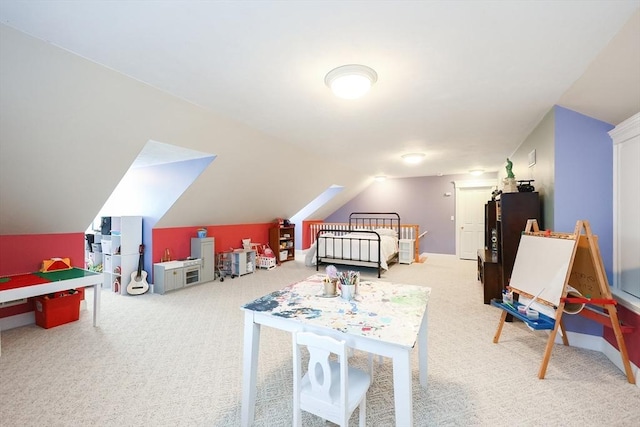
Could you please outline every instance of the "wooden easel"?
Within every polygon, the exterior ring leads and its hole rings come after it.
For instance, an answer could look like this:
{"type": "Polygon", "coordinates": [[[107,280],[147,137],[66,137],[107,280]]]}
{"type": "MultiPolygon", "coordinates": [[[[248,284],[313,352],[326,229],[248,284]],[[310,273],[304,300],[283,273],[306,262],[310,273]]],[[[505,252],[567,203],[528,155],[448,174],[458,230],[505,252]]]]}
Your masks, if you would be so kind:
{"type": "MultiPolygon", "coordinates": [[[[516,257],[510,290],[514,293],[531,299],[537,294],[536,302],[552,307],[555,311],[555,320],[541,315],[540,321],[532,321],[519,313],[511,306],[494,300],[491,304],[503,310],[493,342],[498,343],[507,314],[511,314],[520,319],[535,329],[551,329],[538,375],[540,379],[544,378],[558,329],[562,329],[562,340],[564,345],[569,345],[562,319],[566,304],[585,304],[585,310],[579,312],[587,317],[613,329],[629,384],[635,384],[634,376],[632,372],[624,339],[623,332],[630,332],[632,328],[620,325],[616,308],[617,301],[612,298],[599,248],[597,242],[597,237],[593,235],[588,221],[584,220],[577,221],[573,234],[563,233],[541,232],[535,219],[528,220],[523,236],[532,236],[536,238],[527,238],[526,243],[531,245],[562,246],[563,256],[570,257],[567,267],[564,263],[557,271],[564,272],[563,268],[567,269],[562,282],[556,292],[544,292],[545,287],[539,292],[530,290],[526,284],[529,272],[534,277],[536,273],[529,264],[532,260],[521,258],[516,257]],[[567,297],[570,288],[577,290],[583,296],[577,297],[567,297]],[[526,277],[519,283],[514,281],[517,267],[523,267],[518,270],[520,277],[526,277]],[[599,307],[605,311],[588,310],[587,304],[599,307]],[[564,241],[540,241],[536,239],[564,239],[564,241]],[[551,298],[545,299],[546,294],[551,298]],[[523,289],[517,287],[522,285],[523,289]]],[[[538,264],[535,268],[539,270],[546,265],[538,264]]],[[[524,243],[522,239],[518,256],[524,243]]],[[[542,284],[541,286],[554,286],[542,284]]]]}

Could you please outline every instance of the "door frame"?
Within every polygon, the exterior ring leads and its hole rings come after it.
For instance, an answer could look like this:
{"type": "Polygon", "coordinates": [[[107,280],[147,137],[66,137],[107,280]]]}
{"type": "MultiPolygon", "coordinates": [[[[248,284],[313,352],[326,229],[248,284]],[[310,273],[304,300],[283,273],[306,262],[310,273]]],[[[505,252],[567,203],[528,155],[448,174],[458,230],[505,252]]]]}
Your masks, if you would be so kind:
{"type": "Polygon", "coordinates": [[[492,179],[453,181],[455,192],[455,220],[454,224],[455,230],[455,239],[456,257],[460,260],[460,236],[458,224],[458,219],[460,214],[460,205],[459,201],[461,196],[461,189],[478,188],[490,188],[495,187],[496,189],[498,185],[498,181],[497,177],[492,179]]]}

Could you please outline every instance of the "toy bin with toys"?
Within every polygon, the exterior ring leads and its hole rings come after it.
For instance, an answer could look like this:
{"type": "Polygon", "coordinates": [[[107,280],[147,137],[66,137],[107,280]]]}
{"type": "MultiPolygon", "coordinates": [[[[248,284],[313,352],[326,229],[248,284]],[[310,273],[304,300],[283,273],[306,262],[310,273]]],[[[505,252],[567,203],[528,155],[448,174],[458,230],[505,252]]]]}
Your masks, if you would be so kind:
{"type": "Polygon", "coordinates": [[[80,303],[83,298],[84,290],[85,289],[81,288],[77,290],[73,289],[67,291],[59,292],[38,297],[35,300],[35,320],[37,325],[46,329],[79,320],[80,303]]]}
{"type": "Polygon", "coordinates": [[[271,248],[267,245],[258,245],[256,249],[257,249],[257,259],[256,261],[258,269],[264,269],[271,270],[275,268],[277,263],[276,259],[275,254],[271,248]]]}
{"type": "Polygon", "coordinates": [[[260,269],[265,269],[270,270],[276,267],[276,257],[258,256],[257,259],[257,267],[260,269]]]}

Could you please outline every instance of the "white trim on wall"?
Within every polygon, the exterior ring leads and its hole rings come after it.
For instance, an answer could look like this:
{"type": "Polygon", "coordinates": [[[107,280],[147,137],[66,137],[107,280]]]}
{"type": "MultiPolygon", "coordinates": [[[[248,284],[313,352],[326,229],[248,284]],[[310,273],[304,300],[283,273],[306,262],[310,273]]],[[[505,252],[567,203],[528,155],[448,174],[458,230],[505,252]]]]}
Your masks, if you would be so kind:
{"type": "MultiPolygon", "coordinates": [[[[619,350],[612,345],[603,337],[567,331],[567,338],[571,347],[597,351],[602,353],[626,376],[625,369],[620,352],[619,350]]],[[[635,379],[637,379],[640,372],[640,368],[630,361],[631,367],[635,379]]],[[[553,344],[562,345],[563,343],[561,334],[557,334],[553,344]]],[[[636,381],[636,387],[640,388],[640,381],[636,381]]]]}
{"type": "MultiPolygon", "coordinates": [[[[629,178],[628,173],[637,173],[637,169],[640,165],[633,162],[633,159],[622,155],[620,150],[624,144],[640,144],[640,113],[637,113],[617,126],[609,132],[613,143],[613,261],[613,287],[612,292],[621,305],[640,315],[640,299],[622,290],[621,273],[624,268],[622,264],[622,252],[630,250],[624,248],[622,236],[629,231],[629,224],[623,224],[620,217],[623,209],[628,209],[630,200],[635,200],[637,195],[622,194],[620,184],[629,178]]],[[[636,229],[631,232],[638,232],[636,229]]],[[[632,253],[635,248],[631,248],[632,253]]]]}

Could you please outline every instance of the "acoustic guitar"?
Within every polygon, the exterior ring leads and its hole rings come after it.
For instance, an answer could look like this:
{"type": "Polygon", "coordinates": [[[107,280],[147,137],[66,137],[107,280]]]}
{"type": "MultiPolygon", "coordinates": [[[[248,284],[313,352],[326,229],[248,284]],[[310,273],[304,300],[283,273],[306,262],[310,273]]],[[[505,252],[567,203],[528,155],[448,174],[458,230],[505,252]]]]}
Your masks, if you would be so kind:
{"type": "Polygon", "coordinates": [[[144,250],[144,246],[142,243],[139,247],[139,254],[140,254],[137,272],[136,271],[132,272],[131,276],[131,280],[127,287],[128,294],[134,295],[138,295],[143,294],[149,290],[149,285],[146,280],[147,276],[147,272],[142,269],[144,250]]]}

